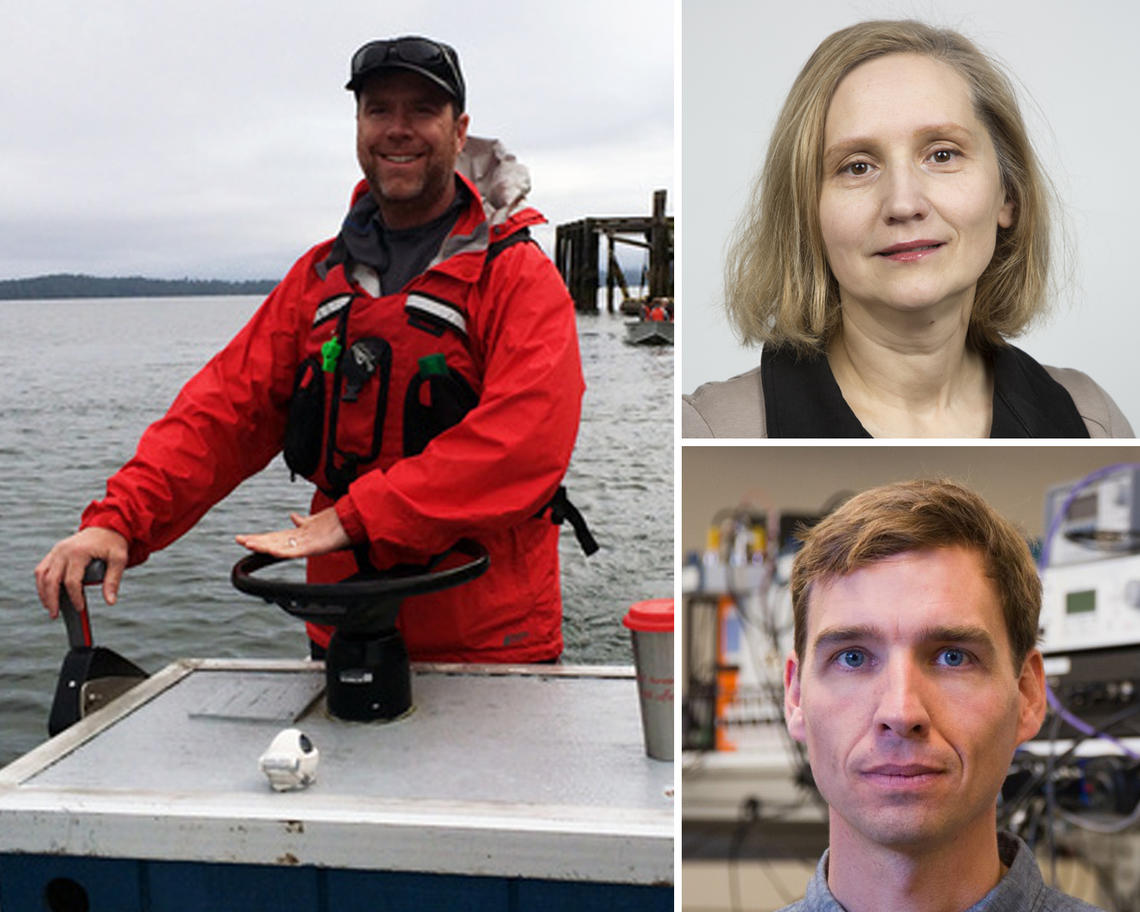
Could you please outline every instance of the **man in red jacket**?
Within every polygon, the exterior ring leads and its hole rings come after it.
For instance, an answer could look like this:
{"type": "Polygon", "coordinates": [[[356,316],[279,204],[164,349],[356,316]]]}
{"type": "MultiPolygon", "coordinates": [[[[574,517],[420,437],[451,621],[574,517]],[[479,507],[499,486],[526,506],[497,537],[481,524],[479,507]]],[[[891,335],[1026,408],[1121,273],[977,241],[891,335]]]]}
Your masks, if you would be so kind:
{"type": "MultiPolygon", "coordinates": [[[[57,543],[35,569],[39,597],[54,617],[61,585],[83,607],[81,576],[91,559],[107,561],[103,598],[113,604],[123,571],[177,538],[244,478],[260,470],[283,448],[289,468],[316,484],[310,516],[291,515],[294,528],[236,537],[248,549],[291,558],[308,557],[311,582],[340,580],[358,569],[351,547],[376,567],[426,559],[466,536],[482,542],[491,556],[489,572],[459,589],[410,598],[400,626],[413,659],[442,661],[542,661],[558,657],[562,647],[557,535],[550,507],[567,467],[578,426],[583,385],[572,302],[551,262],[529,238],[528,228],[544,218],[521,203],[529,184],[526,172],[496,144],[474,139],[480,160],[470,167],[487,196],[456,165],[468,141],[464,81],[454,48],[426,38],[405,37],[369,42],[353,56],[348,86],[357,96],[357,152],[363,176],[339,235],[304,254],[238,335],[185,386],[167,414],[144,433],[134,458],[108,481],[106,498],[88,505],[78,533],[57,543]]],[[[315,645],[326,646],[329,631],[309,625],[315,645]]]]}

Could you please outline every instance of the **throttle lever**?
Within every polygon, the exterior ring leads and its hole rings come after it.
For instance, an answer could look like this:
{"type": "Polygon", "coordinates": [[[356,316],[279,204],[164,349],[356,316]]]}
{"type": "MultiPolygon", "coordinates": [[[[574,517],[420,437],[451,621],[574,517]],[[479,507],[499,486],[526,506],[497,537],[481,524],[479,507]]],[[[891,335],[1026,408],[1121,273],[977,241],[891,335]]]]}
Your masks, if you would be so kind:
{"type": "MultiPolygon", "coordinates": [[[[89,611],[80,612],[73,604],[65,588],[61,583],[59,605],[66,629],[70,648],[91,647],[93,642],[89,616],[89,611]]],[[[106,562],[102,559],[93,559],[86,567],[82,581],[85,586],[101,583],[104,579],[106,571],[106,562]]]]}

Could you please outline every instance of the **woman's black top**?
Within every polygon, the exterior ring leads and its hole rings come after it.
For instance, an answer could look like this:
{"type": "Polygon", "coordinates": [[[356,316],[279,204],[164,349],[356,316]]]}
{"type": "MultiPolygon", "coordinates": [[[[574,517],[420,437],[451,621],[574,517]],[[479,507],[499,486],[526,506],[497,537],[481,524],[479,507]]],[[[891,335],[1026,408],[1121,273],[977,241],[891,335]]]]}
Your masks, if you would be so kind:
{"type": "MultiPolygon", "coordinates": [[[[845,401],[824,354],[798,355],[790,348],[765,346],[761,363],[761,372],[768,437],[831,438],[871,438],[845,401]]],[[[1069,393],[1034,359],[1016,347],[1008,345],[993,352],[989,358],[994,380],[991,438],[1051,437],[1056,438],[1088,438],[1089,433],[1069,393]]]]}

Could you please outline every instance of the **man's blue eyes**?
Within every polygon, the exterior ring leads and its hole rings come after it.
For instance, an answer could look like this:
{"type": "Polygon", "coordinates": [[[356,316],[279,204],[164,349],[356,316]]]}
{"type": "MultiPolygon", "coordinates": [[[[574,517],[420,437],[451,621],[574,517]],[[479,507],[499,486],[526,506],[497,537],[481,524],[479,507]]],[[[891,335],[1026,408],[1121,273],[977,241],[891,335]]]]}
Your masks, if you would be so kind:
{"type": "MultiPolygon", "coordinates": [[[[940,664],[946,667],[958,668],[969,664],[970,658],[965,650],[953,647],[947,647],[940,650],[937,655],[940,664]]],[[[837,654],[834,660],[843,668],[853,670],[865,666],[868,656],[862,649],[853,648],[844,650],[837,654]]]]}
{"type": "Polygon", "coordinates": [[[945,659],[945,664],[951,667],[959,667],[967,663],[968,657],[962,649],[948,648],[941,651],[940,655],[945,659]]]}

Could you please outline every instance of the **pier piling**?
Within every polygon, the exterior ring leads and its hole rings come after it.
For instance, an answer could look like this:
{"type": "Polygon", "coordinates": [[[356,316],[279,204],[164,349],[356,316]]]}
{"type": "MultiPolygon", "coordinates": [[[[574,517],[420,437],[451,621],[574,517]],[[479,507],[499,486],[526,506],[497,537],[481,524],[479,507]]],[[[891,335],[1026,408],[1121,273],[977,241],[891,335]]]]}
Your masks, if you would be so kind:
{"type": "Polygon", "coordinates": [[[555,262],[579,312],[596,313],[600,271],[600,240],[604,235],[607,245],[606,271],[607,277],[607,311],[614,312],[614,286],[620,287],[623,295],[622,310],[637,312],[638,304],[629,294],[628,284],[619,264],[615,251],[618,243],[648,250],[647,298],[673,298],[673,218],[665,215],[666,189],[654,191],[652,216],[648,217],[589,217],[557,226],[555,262]]]}

